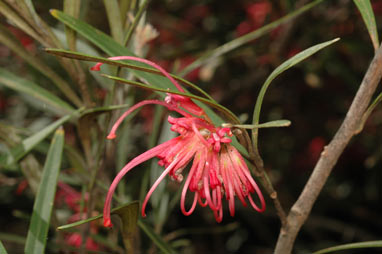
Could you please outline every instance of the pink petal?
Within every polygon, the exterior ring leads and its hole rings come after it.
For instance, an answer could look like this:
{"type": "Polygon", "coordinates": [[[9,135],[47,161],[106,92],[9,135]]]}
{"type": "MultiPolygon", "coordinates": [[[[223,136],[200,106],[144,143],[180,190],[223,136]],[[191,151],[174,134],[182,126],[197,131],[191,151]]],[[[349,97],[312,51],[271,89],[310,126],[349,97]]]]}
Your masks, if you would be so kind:
{"type": "Polygon", "coordinates": [[[129,172],[131,169],[145,161],[152,158],[156,156],[164,150],[173,145],[173,139],[172,139],[151,149],[140,155],[136,157],[123,167],[116,177],[114,179],[112,183],[109,188],[105,202],[103,214],[104,214],[104,226],[106,227],[110,227],[112,226],[110,216],[110,210],[111,206],[112,196],[118,184],[125,174],[129,172]]]}
{"type": "Polygon", "coordinates": [[[194,195],[194,200],[192,206],[189,211],[186,211],[185,206],[185,200],[188,188],[193,177],[195,171],[199,166],[199,162],[195,162],[195,158],[194,161],[194,162],[188,175],[185,183],[182,190],[181,198],[181,202],[180,204],[182,213],[187,216],[191,214],[194,210],[196,206],[196,202],[198,199],[198,194],[196,191],[194,195]]]}
{"type": "Polygon", "coordinates": [[[165,170],[155,182],[151,188],[150,189],[146,196],[142,205],[142,217],[146,217],[145,210],[147,204],[149,199],[151,196],[153,192],[160,183],[164,178],[173,168],[178,162],[180,160],[176,159],[165,169],[165,170]]]}
{"type": "Polygon", "coordinates": [[[168,108],[169,110],[178,112],[180,114],[185,116],[186,117],[190,117],[190,115],[182,110],[181,110],[166,103],[162,101],[156,100],[145,100],[136,104],[130,108],[126,111],[124,113],[116,122],[113,126],[108,136],[106,137],[109,139],[113,139],[117,136],[115,134],[117,129],[124,119],[125,118],[131,113],[138,108],[145,105],[152,104],[156,104],[164,106],[168,108]]]}

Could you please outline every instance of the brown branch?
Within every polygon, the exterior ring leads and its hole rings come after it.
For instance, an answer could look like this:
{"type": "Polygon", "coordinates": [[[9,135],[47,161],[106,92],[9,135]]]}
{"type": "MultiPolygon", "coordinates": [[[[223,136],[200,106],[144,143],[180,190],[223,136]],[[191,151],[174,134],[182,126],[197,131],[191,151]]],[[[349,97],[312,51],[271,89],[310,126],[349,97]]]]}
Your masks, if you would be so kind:
{"type": "Polygon", "coordinates": [[[293,205],[287,218],[287,223],[281,228],[278,240],[275,249],[275,254],[280,254],[291,253],[295,239],[300,229],[308,217],[313,206],[327,179],[340,156],[352,137],[357,134],[357,130],[364,114],[377,87],[382,75],[382,45],[377,51],[366,73],[354,99],[350,107],[342,124],[330,143],[326,146],[319,159],[313,171],[300,196],[294,205],[293,205]]]}

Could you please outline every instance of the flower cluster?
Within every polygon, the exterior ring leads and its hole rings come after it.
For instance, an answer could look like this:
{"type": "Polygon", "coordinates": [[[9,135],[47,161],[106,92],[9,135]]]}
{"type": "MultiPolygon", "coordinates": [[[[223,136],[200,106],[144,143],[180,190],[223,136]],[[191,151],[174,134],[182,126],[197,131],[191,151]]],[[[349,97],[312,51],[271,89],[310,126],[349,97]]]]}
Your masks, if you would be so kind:
{"type": "MultiPolygon", "coordinates": [[[[178,118],[169,116],[168,121],[171,125],[171,130],[178,133],[178,136],[151,149],[136,157],[124,166],[112,182],[107,195],[104,207],[104,226],[111,227],[110,212],[112,197],[117,185],[125,174],[133,168],[147,160],[155,157],[159,159],[159,165],[165,168],[163,172],[155,182],[147,194],[142,205],[142,217],[146,216],[145,211],[148,201],[153,192],[162,180],[168,175],[175,181],[182,182],[184,178],[184,171],[189,163],[191,166],[182,190],[180,206],[183,215],[190,215],[195,209],[197,202],[203,207],[208,206],[213,212],[217,222],[222,221],[223,213],[223,201],[224,195],[228,203],[230,215],[234,217],[235,209],[235,197],[236,195],[245,207],[247,205],[246,198],[254,209],[262,213],[265,209],[265,201],[258,186],[252,177],[248,168],[243,158],[231,142],[232,131],[228,128],[218,127],[213,124],[204,111],[189,98],[184,96],[168,93],[164,101],[154,100],[146,100],[139,103],[130,108],[116,121],[107,139],[112,139],[116,137],[116,130],[126,116],[138,108],[148,104],[157,104],[165,106],[171,111],[178,112],[182,116],[178,118]],[[185,209],[187,191],[194,193],[191,208],[185,209]],[[252,198],[251,193],[256,193],[260,202],[261,206],[257,206],[252,198]]],[[[122,56],[109,58],[113,60],[130,60],[143,62],[157,69],[173,83],[181,93],[185,90],[163,69],[154,63],[147,60],[135,57],[122,56]]],[[[91,70],[99,70],[102,63],[97,63],[91,70]]]]}

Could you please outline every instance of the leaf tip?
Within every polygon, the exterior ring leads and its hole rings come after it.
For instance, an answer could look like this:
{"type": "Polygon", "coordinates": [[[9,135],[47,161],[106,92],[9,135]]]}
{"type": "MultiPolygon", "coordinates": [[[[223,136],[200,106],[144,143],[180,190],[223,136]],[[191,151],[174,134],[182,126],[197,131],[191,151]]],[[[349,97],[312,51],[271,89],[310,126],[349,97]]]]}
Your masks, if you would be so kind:
{"type": "Polygon", "coordinates": [[[57,129],[56,133],[59,135],[64,135],[64,130],[62,126],[61,126],[57,129]]]}
{"type": "Polygon", "coordinates": [[[57,18],[58,16],[58,10],[56,9],[50,9],[49,11],[51,15],[57,18]]]}

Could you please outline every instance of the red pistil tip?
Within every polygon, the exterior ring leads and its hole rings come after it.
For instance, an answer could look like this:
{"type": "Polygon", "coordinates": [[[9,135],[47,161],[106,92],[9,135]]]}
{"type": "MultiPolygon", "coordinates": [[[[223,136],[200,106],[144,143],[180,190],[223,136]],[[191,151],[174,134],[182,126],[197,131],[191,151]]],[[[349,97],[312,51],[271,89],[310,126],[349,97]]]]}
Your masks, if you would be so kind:
{"type": "Polygon", "coordinates": [[[107,219],[105,218],[103,223],[104,227],[112,227],[113,226],[110,219],[109,218],[107,219]]]}
{"type": "Polygon", "coordinates": [[[110,133],[107,137],[107,139],[111,140],[117,137],[116,136],[114,133],[110,133]]]}
{"type": "Polygon", "coordinates": [[[100,66],[101,65],[97,64],[96,65],[90,68],[90,70],[95,71],[100,71],[100,66]]]}

